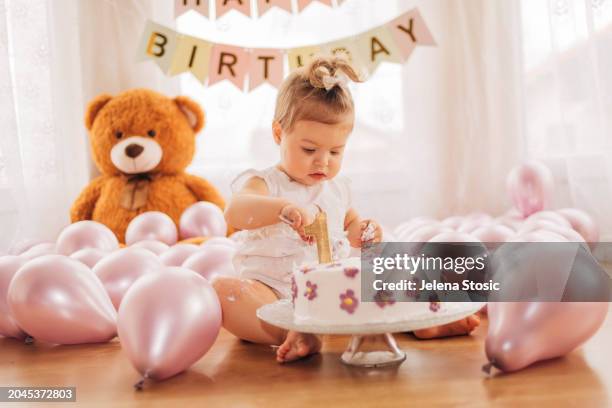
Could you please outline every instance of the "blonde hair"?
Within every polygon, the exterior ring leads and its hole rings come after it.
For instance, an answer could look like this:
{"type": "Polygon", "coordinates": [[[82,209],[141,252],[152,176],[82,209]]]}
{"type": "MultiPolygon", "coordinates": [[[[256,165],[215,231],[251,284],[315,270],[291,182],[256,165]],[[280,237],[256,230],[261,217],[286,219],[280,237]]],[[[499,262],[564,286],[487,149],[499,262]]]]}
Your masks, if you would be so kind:
{"type": "Polygon", "coordinates": [[[340,122],[341,118],[347,114],[352,114],[354,110],[354,105],[351,93],[341,77],[344,76],[355,82],[362,82],[359,76],[346,60],[336,57],[317,57],[306,67],[297,69],[286,78],[281,87],[277,96],[274,120],[278,122],[284,130],[291,131],[296,122],[302,120],[310,120],[328,124],[335,124],[340,122]]]}

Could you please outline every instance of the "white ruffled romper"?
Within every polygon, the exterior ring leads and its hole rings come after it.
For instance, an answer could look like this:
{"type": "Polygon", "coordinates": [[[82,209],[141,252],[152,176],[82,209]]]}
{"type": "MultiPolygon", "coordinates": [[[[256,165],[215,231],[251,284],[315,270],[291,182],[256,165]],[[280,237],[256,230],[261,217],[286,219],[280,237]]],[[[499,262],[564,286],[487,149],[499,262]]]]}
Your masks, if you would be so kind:
{"type": "MultiPolygon", "coordinates": [[[[234,259],[234,265],[241,278],[258,280],[269,286],[284,298],[290,297],[290,284],[293,269],[305,262],[315,262],[317,258],[316,245],[307,245],[289,225],[279,221],[279,223],[255,229],[239,231],[232,236],[238,244],[238,249],[234,259]]],[[[239,174],[231,185],[233,193],[237,193],[250,178],[259,177],[265,181],[270,196],[284,198],[308,210],[314,215],[318,211],[317,206],[326,212],[333,259],[347,258],[351,250],[344,228],[345,216],[350,207],[350,200],[349,180],[344,177],[336,177],[311,186],[307,186],[292,180],[281,170],[274,166],[260,171],[251,169],[239,174]]]]}

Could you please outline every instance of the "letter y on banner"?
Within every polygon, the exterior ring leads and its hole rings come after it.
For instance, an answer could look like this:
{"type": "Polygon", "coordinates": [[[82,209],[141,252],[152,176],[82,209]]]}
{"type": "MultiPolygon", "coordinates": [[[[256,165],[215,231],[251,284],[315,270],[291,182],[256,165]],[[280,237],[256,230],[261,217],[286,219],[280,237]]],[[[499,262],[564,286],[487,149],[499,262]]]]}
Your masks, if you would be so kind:
{"type": "Polygon", "coordinates": [[[168,73],[170,67],[172,63],[175,51],[178,41],[178,34],[171,29],[147,20],[145,27],[138,49],[138,61],[149,60],[154,60],[164,73],[168,73]]]}
{"type": "Polygon", "coordinates": [[[418,10],[415,9],[408,12],[388,23],[387,27],[393,36],[399,49],[401,50],[403,61],[406,61],[414,49],[418,45],[423,45],[436,46],[435,41],[418,10]]]}

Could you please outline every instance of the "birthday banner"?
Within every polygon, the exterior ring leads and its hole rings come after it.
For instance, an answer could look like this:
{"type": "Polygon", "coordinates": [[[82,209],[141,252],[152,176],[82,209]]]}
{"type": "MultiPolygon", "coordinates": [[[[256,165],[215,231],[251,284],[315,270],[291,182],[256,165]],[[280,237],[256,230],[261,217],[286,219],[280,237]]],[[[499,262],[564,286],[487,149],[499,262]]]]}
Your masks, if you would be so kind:
{"type": "MultiPolygon", "coordinates": [[[[188,11],[193,10],[207,18],[211,18],[212,13],[209,11],[214,3],[216,14],[216,18],[220,18],[231,10],[235,10],[247,16],[253,17],[257,16],[261,17],[272,8],[277,8],[293,14],[292,0],[257,0],[257,15],[253,9],[251,9],[251,0],[175,0],[175,17],[178,17],[188,11]]],[[[297,10],[294,11],[299,13],[312,3],[317,2],[331,7],[335,7],[331,0],[297,0],[297,10]]],[[[337,5],[340,6],[345,0],[337,0],[337,5]]]]}
{"type": "Polygon", "coordinates": [[[373,74],[381,62],[405,63],[417,45],[435,46],[435,42],[421,15],[416,8],[385,24],[354,36],[330,42],[287,49],[257,48],[248,48],[211,42],[198,38],[177,33],[173,29],[148,21],[141,39],[138,52],[141,60],[153,60],[169,76],[190,71],[202,84],[209,86],[224,80],[231,81],[238,89],[250,91],[266,83],[278,88],[284,77],[290,72],[306,65],[316,56],[321,55],[344,57],[358,70],[373,74]]]}

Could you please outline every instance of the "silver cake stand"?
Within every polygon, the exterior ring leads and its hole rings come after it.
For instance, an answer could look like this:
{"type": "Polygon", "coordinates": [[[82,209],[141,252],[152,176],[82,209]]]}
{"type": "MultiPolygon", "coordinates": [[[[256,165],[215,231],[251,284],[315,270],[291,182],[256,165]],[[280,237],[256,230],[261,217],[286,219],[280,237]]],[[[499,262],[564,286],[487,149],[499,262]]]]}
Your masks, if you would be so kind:
{"type": "Polygon", "coordinates": [[[435,313],[424,313],[420,315],[415,315],[404,321],[392,323],[382,323],[376,322],[360,325],[348,325],[326,326],[311,324],[295,324],[293,314],[293,307],[291,301],[287,299],[283,299],[274,303],[263,306],[257,310],[257,317],[272,325],[285,329],[304,333],[321,334],[352,335],[348,345],[341,357],[342,362],[348,365],[364,367],[382,367],[400,364],[405,360],[406,354],[397,345],[392,333],[414,331],[446,324],[462,319],[475,313],[483,307],[486,303],[444,303],[444,308],[435,313]],[[386,349],[380,350],[364,350],[365,345],[370,342],[383,345],[386,349]]]}

